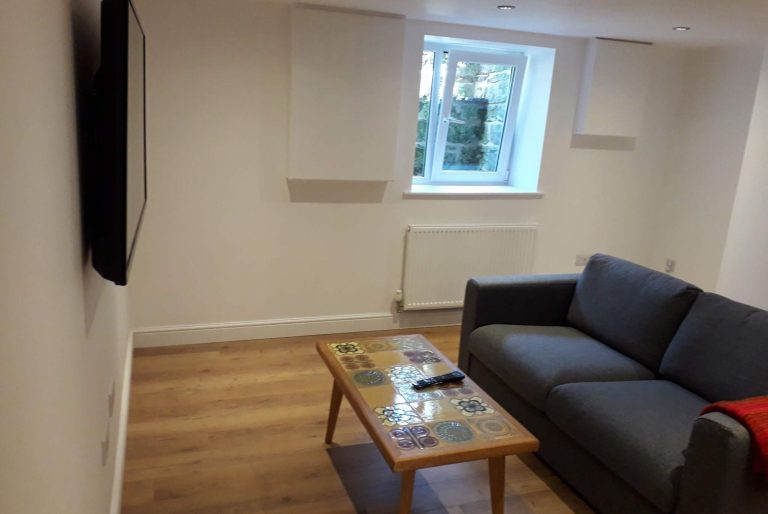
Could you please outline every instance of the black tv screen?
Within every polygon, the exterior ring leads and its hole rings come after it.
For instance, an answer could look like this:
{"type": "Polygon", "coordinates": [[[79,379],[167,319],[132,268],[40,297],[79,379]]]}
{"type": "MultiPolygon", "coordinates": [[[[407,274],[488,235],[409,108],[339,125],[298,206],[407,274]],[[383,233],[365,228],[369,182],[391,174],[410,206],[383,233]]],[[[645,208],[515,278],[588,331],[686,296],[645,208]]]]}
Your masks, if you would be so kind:
{"type": "Polygon", "coordinates": [[[97,137],[98,161],[94,173],[94,235],[92,239],[93,265],[103,277],[119,285],[126,285],[135,252],[147,199],[145,76],[145,35],[136,10],[129,0],[103,0],[101,6],[101,63],[96,80],[96,93],[98,105],[97,137]]]}

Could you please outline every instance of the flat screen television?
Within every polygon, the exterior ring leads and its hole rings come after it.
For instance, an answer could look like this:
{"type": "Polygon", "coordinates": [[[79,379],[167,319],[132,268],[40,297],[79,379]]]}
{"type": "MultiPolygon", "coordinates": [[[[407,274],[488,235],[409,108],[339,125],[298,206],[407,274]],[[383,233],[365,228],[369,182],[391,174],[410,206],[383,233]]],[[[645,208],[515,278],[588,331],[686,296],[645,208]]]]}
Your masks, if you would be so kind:
{"type": "Polygon", "coordinates": [[[95,83],[97,110],[96,131],[97,161],[93,171],[93,233],[91,240],[93,266],[103,277],[119,285],[127,284],[147,201],[147,179],[145,83],[145,35],[136,10],[130,0],[103,0],[101,6],[101,60],[95,83]]]}

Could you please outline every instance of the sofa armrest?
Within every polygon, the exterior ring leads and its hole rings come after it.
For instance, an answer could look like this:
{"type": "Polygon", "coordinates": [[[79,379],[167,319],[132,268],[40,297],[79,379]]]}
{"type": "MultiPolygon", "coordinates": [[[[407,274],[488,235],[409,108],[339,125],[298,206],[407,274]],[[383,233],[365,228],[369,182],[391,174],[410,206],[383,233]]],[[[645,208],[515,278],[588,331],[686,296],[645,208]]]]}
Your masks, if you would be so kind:
{"type": "Polygon", "coordinates": [[[701,416],[695,421],[689,445],[685,453],[686,462],[682,470],[676,514],[752,514],[768,512],[768,485],[763,477],[753,472],[750,459],[751,445],[751,437],[747,429],[737,421],[723,413],[713,412],[701,416]]]}
{"type": "Polygon", "coordinates": [[[478,327],[493,324],[509,324],[555,326],[565,325],[568,311],[579,274],[574,274],[551,275],[500,276],[473,278],[468,281],[465,294],[459,354],[459,366],[466,371],[468,362],[468,341],[470,333],[478,327]]]}

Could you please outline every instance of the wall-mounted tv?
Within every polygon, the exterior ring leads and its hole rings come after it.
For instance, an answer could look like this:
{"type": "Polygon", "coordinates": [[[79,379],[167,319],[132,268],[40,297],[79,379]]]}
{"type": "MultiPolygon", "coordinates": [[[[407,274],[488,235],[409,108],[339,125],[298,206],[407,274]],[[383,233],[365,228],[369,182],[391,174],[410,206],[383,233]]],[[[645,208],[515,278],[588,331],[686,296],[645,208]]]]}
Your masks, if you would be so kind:
{"type": "Polygon", "coordinates": [[[103,0],[101,6],[101,64],[96,76],[97,120],[96,125],[97,161],[93,171],[93,234],[91,238],[93,265],[103,277],[119,285],[126,285],[136,249],[137,241],[147,201],[147,183],[145,81],[145,35],[136,10],[130,0],[103,0]]]}

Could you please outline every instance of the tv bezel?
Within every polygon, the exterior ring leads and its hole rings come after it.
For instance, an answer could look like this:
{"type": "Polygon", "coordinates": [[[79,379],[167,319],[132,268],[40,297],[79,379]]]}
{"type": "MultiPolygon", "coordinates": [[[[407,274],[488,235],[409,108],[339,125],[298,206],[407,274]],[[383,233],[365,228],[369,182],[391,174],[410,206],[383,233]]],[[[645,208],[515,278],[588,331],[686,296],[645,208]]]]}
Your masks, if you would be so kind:
{"type": "Polygon", "coordinates": [[[148,201],[147,173],[146,72],[146,37],[141,21],[131,0],[103,0],[101,6],[101,63],[96,82],[98,109],[97,137],[99,158],[96,170],[94,201],[96,205],[95,233],[92,242],[92,255],[94,268],[106,279],[118,285],[126,285],[132,264],[148,201]],[[129,25],[131,16],[135,16],[142,38],[142,53],[143,83],[142,87],[143,169],[144,198],[135,231],[132,235],[130,249],[127,242],[129,231],[134,227],[128,227],[128,180],[127,157],[128,89],[129,25]]]}

